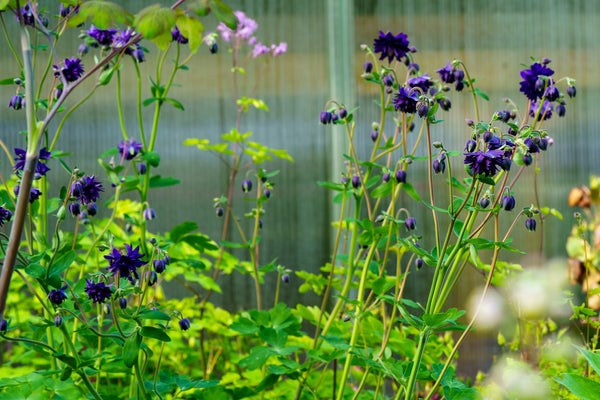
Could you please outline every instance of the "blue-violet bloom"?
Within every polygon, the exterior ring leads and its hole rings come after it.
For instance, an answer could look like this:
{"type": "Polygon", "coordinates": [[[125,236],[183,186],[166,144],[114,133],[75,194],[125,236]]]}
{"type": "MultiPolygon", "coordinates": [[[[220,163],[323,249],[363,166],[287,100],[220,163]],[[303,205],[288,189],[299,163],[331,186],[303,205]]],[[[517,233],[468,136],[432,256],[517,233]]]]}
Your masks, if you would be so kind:
{"type": "Polygon", "coordinates": [[[110,255],[103,256],[109,261],[108,271],[112,273],[113,276],[119,273],[121,278],[127,278],[133,285],[134,279],[140,279],[136,269],[146,264],[147,263],[140,259],[145,255],[139,253],[139,246],[134,249],[128,244],[125,244],[126,250],[126,254],[122,254],[115,248],[113,248],[110,255]]]}
{"type": "Polygon", "coordinates": [[[88,295],[89,299],[96,303],[103,303],[111,297],[112,293],[111,289],[112,285],[106,286],[104,282],[94,283],[93,280],[86,279],[86,286],[85,291],[88,295]]]}
{"type": "Polygon", "coordinates": [[[380,31],[379,37],[374,40],[374,52],[381,54],[379,59],[382,60],[388,57],[388,63],[391,63],[395,59],[400,62],[404,62],[407,57],[407,53],[411,51],[406,34],[402,33],[395,36],[390,32],[386,34],[380,31]]]}
{"type": "Polygon", "coordinates": [[[527,98],[533,101],[543,97],[544,89],[544,83],[540,76],[547,77],[554,75],[554,71],[544,65],[535,62],[529,69],[522,70],[520,74],[524,80],[520,82],[520,91],[525,94],[527,98]]]}
{"type": "Polygon", "coordinates": [[[137,143],[134,139],[127,139],[126,141],[122,140],[117,147],[121,156],[126,160],[132,160],[142,150],[143,146],[141,143],[137,143]]]}
{"type": "Polygon", "coordinates": [[[9,108],[11,108],[15,110],[17,110],[21,109],[24,102],[24,100],[22,96],[18,94],[12,96],[9,102],[9,108]]]}
{"type": "MultiPolygon", "coordinates": [[[[52,152],[48,152],[45,147],[39,151],[38,156],[38,160],[34,174],[34,179],[37,180],[44,176],[50,169],[46,163],[40,162],[43,160],[49,160],[52,152]]],[[[16,156],[14,160],[15,162],[14,169],[16,173],[23,171],[25,165],[26,159],[26,150],[18,148],[14,148],[14,152],[16,156]]]]}
{"type": "Polygon", "coordinates": [[[499,167],[501,167],[504,156],[504,152],[501,150],[491,150],[487,152],[478,152],[464,153],[465,157],[464,164],[468,165],[469,172],[473,175],[482,175],[488,177],[494,176],[497,172],[499,167]]]}
{"type": "Polygon", "coordinates": [[[516,204],[515,198],[510,195],[506,195],[502,198],[501,202],[501,206],[504,210],[509,211],[513,210],[516,204]]]}
{"type": "Polygon", "coordinates": [[[190,328],[190,320],[187,318],[183,318],[179,321],[179,325],[181,329],[182,330],[186,331],[187,330],[190,328]]]}
{"type": "Polygon", "coordinates": [[[0,227],[4,225],[4,223],[8,222],[12,218],[12,214],[13,215],[11,211],[0,206],[0,227]]]}
{"type": "Polygon", "coordinates": [[[412,93],[407,89],[403,87],[399,87],[399,90],[394,96],[393,100],[394,110],[411,114],[416,112],[416,107],[418,99],[417,94],[412,93]]]}
{"type": "Polygon", "coordinates": [[[66,284],[60,289],[54,289],[49,292],[48,297],[48,298],[52,304],[58,305],[62,304],[63,301],[67,299],[66,288],[67,290],[67,286],[66,284]]]}

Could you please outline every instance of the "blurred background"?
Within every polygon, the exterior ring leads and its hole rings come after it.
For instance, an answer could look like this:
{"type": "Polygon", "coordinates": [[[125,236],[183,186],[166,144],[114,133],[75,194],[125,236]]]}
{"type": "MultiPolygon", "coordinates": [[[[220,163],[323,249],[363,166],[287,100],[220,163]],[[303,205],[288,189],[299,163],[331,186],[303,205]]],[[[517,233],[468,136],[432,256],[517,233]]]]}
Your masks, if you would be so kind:
{"type": "MultiPolygon", "coordinates": [[[[371,123],[378,120],[375,86],[366,84],[360,77],[365,56],[359,45],[373,43],[379,32],[406,33],[411,44],[420,50],[413,56],[423,72],[438,80],[436,71],[455,58],[463,61],[490,102],[479,100],[481,118],[488,121],[494,112],[508,108],[503,98],[512,98],[524,113],[527,98],[519,92],[520,71],[534,59],[551,58],[556,78],[568,76],[576,79],[577,97],[568,101],[564,119],[555,114],[546,126],[555,143],[541,159],[537,181],[541,204],[558,209],[565,219],[549,218],[536,233],[527,232],[520,223],[513,236],[518,248],[536,254],[543,240],[543,260],[565,257],[565,241],[574,222],[566,200],[571,187],[589,183],[589,175],[597,172],[599,114],[595,108],[599,99],[600,31],[599,24],[600,2],[580,0],[506,0],[498,3],[481,0],[374,0],[370,1],[318,0],[226,0],[232,9],[241,10],[260,24],[255,36],[265,44],[287,42],[288,53],[270,60],[254,97],[265,100],[270,112],[252,110],[242,117],[241,132],[252,131],[254,140],[273,148],[285,148],[296,162],[276,161],[263,165],[268,171],[281,170],[263,219],[261,264],[277,258],[277,263],[294,270],[316,271],[330,260],[334,230],[329,222],[337,218],[329,192],[315,183],[324,180],[338,181],[344,165],[339,153],[346,150],[345,132],[318,124],[327,100],[334,99],[355,111],[357,150],[365,159],[371,150],[371,123]]],[[[177,74],[171,96],[185,105],[185,113],[168,106],[163,108],[156,147],[162,162],[154,172],[182,180],[179,186],[153,190],[148,199],[158,218],[148,223],[150,231],[164,233],[177,224],[189,220],[197,222],[202,232],[218,240],[223,220],[216,217],[212,199],[226,193],[228,168],[211,154],[182,144],[187,138],[202,138],[219,143],[221,135],[236,126],[231,74],[232,57],[225,42],[219,40],[219,53],[213,56],[204,45],[192,59],[187,70],[177,74]]],[[[96,161],[100,154],[116,146],[122,137],[117,112],[115,85],[100,89],[66,124],[56,148],[72,155],[64,159],[70,166],[103,177],[105,173],[96,161]]],[[[447,149],[461,151],[470,133],[464,118],[475,118],[470,93],[451,93],[451,112],[438,111],[438,118],[445,121],[432,129],[433,140],[442,141],[447,149]]],[[[224,293],[211,299],[229,309],[252,308],[255,298],[251,277],[234,274],[219,281],[224,293]]],[[[489,352],[495,352],[495,338],[472,336],[469,351],[461,353],[461,374],[471,375],[490,366],[489,352]]],[[[24,112],[5,109],[0,120],[0,137],[9,149],[24,146],[24,137],[16,133],[25,129],[24,112]]],[[[135,115],[135,72],[130,60],[125,60],[122,72],[124,115],[135,115]]],[[[534,203],[533,168],[526,169],[516,196],[518,209],[534,203]]],[[[292,279],[282,295],[287,304],[320,302],[314,295],[297,293],[302,281],[292,273],[292,279]]],[[[405,197],[406,205],[418,222],[418,235],[432,234],[429,210],[405,197]]],[[[428,270],[410,276],[408,296],[423,300],[428,292],[428,270]]],[[[18,76],[19,71],[4,40],[0,46],[1,79],[18,76]]],[[[483,285],[484,276],[469,270],[453,304],[460,304],[471,290],[483,285]]],[[[74,56],[81,41],[76,36],[62,40],[58,50],[61,58],[74,56]]],[[[55,162],[51,162],[51,181],[57,189],[68,182],[68,174],[55,162]]],[[[505,257],[543,273],[544,263],[538,258],[524,259],[512,252],[505,257]]],[[[141,43],[151,51],[142,67],[142,76],[152,75],[157,49],[152,43],[141,43]]],[[[263,67],[260,62],[241,80],[242,94],[251,88],[263,67]]],[[[413,184],[419,193],[426,194],[425,174],[414,174],[413,184]]],[[[125,122],[129,135],[139,141],[139,129],[134,118],[125,122]]],[[[241,201],[241,184],[235,184],[237,206],[247,212],[252,204],[241,201]]],[[[146,1],[129,0],[122,2],[129,12],[141,9],[146,1]]],[[[15,86],[0,86],[0,96],[7,105],[15,86]]],[[[275,281],[267,280],[264,290],[267,304],[274,295],[275,281]]],[[[0,159],[0,170],[5,178],[11,171],[5,154],[0,159]]],[[[70,98],[71,105],[86,95],[88,88],[82,87],[70,98]]],[[[213,17],[205,19],[206,31],[214,31],[216,23],[213,17]]],[[[150,127],[153,107],[145,109],[145,126],[150,127]]],[[[93,65],[93,51],[82,58],[85,66],[93,65]]],[[[453,159],[454,171],[462,170],[462,158],[453,159]]],[[[7,32],[15,44],[19,42],[15,29],[7,32]]],[[[444,178],[438,176],[435,183],[442,189],[444,178]]],[[[4,19],[14,28],[9,14],[4,19]]]]}

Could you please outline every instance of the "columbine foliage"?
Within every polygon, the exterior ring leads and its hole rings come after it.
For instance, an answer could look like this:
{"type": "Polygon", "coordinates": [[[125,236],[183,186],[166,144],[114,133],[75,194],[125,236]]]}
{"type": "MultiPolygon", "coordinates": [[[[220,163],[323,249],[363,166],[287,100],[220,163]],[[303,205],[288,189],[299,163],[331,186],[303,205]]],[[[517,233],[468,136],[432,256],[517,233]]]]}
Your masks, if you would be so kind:
{"type": "MultiPolygon", "coordinates": [[[[460,60],[452,60],[434,74],[421,72],[407,35],[381,31],[371,47],[365,45],[364,79],[380,90],[381,119],[369,129],[373,144],[368,159],[357,158],[355,128],[359,113],[338,99],[329,101],[323,110],[314,110],[324,128],[344,127],[347,136],[346,169],[341,179],[318,184],[337,193],[333,200],[342,205],[332,257],[319,274],[292,270],[260,257],[261,231],[270,225],[264,209],[277,198],[277,171],[267,171],[265,164],[275,159],[293,161],[287,151],[258,143],[243,127],[246,113],[270,111],[267,103],[254,96],[269,63],[287,51],[287,43],[262,44],[257,22],[241,11],[233,11],[220,0],[178,1],[169,7],[154,4],[136,12],[109,0],[49,3],[0,1],[0,10],[18,21],[21,38],[5,37],[11,44],[23,42],[22,52],[1,84],[15,85],[16,92],[7,103],[12,112],[21,112],[27,124],[26,139],[11,161],[14,173],[0,190],[0,229],[12,223],[11,236],[0,235],[4,259],[0,287],[0,338],[14,345],[3,357],[0,397],[123,398],[176,398],[184,392],[191,398],[405,398],[481,398],[480,392],[454,376],[454,356],[476,319],[465,320],[465,312],[445,305],[468,262],[487,275],[484,294],[492,283],[500,285],[517,266],[500,260],[504,252],[513,250],[510,235],[515,227],[539,233],[544,219],[557,213],[536,203],[538,199],[514,199],[513,188],[553,143],[544,125],[553,115],[565,116],[565,99],[559,86],[566,82],[568,97],[576,97],[573,79],[555,79],[548,60],[535,61],[521,73],[524,102],[507,100],[505,108],[486,118],[479,115],[477,98],[488,100],[460,60]],[[222,222],[222,233],[217,242],[202,234],[196,222],[181,222],[165,233],[152,232],[154,189],[177,185],[177,178],[160,176],[161,154],[156,145],[162,107],[186,108],[174,96],[177,81],[194,55],[230,59],[236,111],[229,130],[214,144],[203,138],[190,138],[183,144],[213,153],[229,167],[226,192],[213,194],[216,215],[222,222]],[[73,112],[85,112],[85,101],[70,102],[73,94],[83,91],[83,81],[92,81],[90,96],[105,85],[115,88],[119,98],[115,105],[123,137],[98,158],[105,174],[90,175],[74,167],[78,160],[57,148],[63,127],[73,112]],[[451,97],[468,90],[476,102],[464,132],[465,147],[454,151],[435,139],[439,115],[452,109],[451,97]],[[251,276],[256,294],[255,306],[231,313],[210,302],[213,292],[221,292],[220,277],[233,272],[251,276]],[[313,291],[323,299],[320,307],[300,304],[291,307],[279,301],[280,288],[299,282],[301,292],[313,291]],[[433,276],[426,304],[404,296],[408,276],[428,269],[433,276]],[[121,106],[121,81],[151,82],[137,93],[138,116],[126,115],[121,106]],[[81,38],[78,55],[61,53],[61,39],[70,32],[81,38]],[[162,282],[177,281],[190,295],[174,299],[164,296],[162,282]],[[139,66],[155,50],[157,54],[150,78],[142,77],[139,66]],[[419,164],[425,164],[428,193],[418,190],[419,164]],[[431,221],[415,219],[417,206],[431,211],[431,221]],[[435,180],[447,182],[447,200],[436,190],[435,180]],[[274,305],[266,305],[264,290],[274,291],[274,305]],[[214,14],[215,32],[204,32],[204,26],[214,14]],[[250,79],[249,92],[242,94],[240,80],[250,79]],[[272,274],[275,288],[265,288],[264,278],[272,274]],[[513,223],[500,235],[502,218],[513,223]],[[44,60],[48,68],[34,68],[33,61],[44,60]],[[51,186],[47,175],[62,183],[60,188],[51,186]],[[151,127],[144,124],[146,113],[153,115],[151,127]],[[140,129],[130,130],[126,122],[137,122],[140,129]],[[409,147],[408,135],[417,136],[409,147]],[[457,339],[450,331],[462,332],[457,339]]],[[[556,380],[572,390],[573,375],[562,375],[556,380]]],[[[591,363],[598,359],[582,351],[591,363]]]]}

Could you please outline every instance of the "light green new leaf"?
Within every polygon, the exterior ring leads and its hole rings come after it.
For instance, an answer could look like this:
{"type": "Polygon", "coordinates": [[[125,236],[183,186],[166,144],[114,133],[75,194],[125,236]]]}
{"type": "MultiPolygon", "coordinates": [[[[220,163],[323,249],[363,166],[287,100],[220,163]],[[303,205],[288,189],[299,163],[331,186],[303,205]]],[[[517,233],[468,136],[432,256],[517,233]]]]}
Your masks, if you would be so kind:
{"type": "Polygon", "coordinates": [[[176,20],[174,11],[167,7],[162,7],[157,4],[145,8],[136,14],[134,22],[137,31],[141,33],[146,38],[154,41],[161,47],[159,43],[155,41],[157,39],[162,42],[161,36],[164,36],[167,32],[169,35],[169,41],[172,40],[170,31],[175,24],[176,20]]]}
{"type": "Polygon", "coordinates": [[[80,5],[77,15],[69,19],[68,26],[71,27],[76,27],[86,20],[97,27],[99,29],[106,29],[113,25],[129,22],[131,17],[122,7],[115,3],[107,1],[91,0],[80,5]]]}
{"type": "Polygon", "coordinates": [[[177,17],[176,24],[179,30],[184,37],[188,39],[189,43],[189,48],[192,53],[196,53],[198,49],[202,42],[202,33],[204,29],[203,25],[198,19],[184,15],[182,15],[177,17]]]}
{"type": "Polygon", "coordinates": [[[554,378],[555,381],[563,385],[572,393],[582,400],[598,400],[600,397],[600,383],[594,381],[586,377],[576,374],[568,374],[564,373],[560,377],[554,378]]]}

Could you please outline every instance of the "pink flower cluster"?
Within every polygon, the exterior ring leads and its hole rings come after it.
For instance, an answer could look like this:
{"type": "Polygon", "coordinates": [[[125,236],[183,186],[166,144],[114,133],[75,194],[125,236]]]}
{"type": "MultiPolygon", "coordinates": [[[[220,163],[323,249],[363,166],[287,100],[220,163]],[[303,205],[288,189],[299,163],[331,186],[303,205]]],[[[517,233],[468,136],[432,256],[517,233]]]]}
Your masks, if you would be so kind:
{"type": "Polygon", "coordinates": [[[217,26],[217,30],[224,41],[231,42],[233,38],[237,44],[245,40],[249,46],[253,46],[252,55],[255,58],[263,54],[271,54],[275,56],[281,55],[287,51],[287,43],[281,42],[279,45],[273,44],[270,47],[265,45],[258,41],[254,35],[258,27],[258,25],[256,21],[246,16],[244,12],[240,11],[235,11],[234,13],[238,19],[238,23],[236,29],[232,30],[223,23],[221,23],[217,26]]]}

